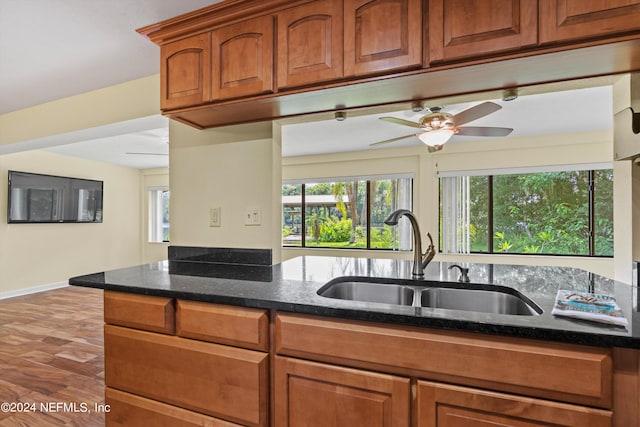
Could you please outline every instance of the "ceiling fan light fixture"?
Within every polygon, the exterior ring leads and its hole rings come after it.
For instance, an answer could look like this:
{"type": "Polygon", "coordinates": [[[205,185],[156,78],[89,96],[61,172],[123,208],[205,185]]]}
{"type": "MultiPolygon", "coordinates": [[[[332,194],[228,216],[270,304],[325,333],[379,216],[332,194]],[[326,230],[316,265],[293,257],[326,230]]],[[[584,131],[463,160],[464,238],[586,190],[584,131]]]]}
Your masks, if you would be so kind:
{"type": "Polygon", "coordinates": [[[432,131],[423,133],[417,137],[425,144],[432,147],[439,146],[444,144],[455,134],[454,130],[450,129],[440,129],[432,131]]]}

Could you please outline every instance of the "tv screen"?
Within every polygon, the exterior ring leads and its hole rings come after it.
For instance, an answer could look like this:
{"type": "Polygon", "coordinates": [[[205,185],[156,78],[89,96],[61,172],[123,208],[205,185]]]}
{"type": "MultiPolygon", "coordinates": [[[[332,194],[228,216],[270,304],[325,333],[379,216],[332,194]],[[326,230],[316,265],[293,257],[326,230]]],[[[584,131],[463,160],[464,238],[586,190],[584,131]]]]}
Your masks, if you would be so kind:
{"type": "Polygon", "coordinates": [[[9,171],[8,180],[8,223],[64,223],[68,222],[95,223],[102,223],[103,209],[103,181],[83,179],[14,171],[9,171]]]}

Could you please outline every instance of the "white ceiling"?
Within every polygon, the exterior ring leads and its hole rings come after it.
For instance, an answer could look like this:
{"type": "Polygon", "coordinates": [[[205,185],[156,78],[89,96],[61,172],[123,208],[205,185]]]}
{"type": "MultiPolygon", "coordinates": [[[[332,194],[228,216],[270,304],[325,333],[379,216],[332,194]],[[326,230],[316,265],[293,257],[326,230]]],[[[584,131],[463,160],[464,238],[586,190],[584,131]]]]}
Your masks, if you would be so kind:
{"type": "MultiPolygon", "coordinates": [[[[0,114],[154,74],[159,73],[159,48],[135,32],[137,28],[218,2],[213,0],[0,0],[0,114]]],[[[507,138],[583,130],[608,129],[612,127],[611,86],[600,87],[522,96],[511,102],[496,100],[504,109],[468,125],[511,127],[516,130],[507,138]]],[[[167,125],[167,120],[159,116],[142,122],[76,132],[72,135],[55,136],[23,143],[22,148],[46,148],[53,152],[111,162],[135,168],[166,167],[168,162],[167,125]],[[126,153],[154,153],[144,155],[126,153]]],[[[377,117],[391,115],[409,120],[417,120],[423,113],[412,113],[407,106],[395,106],[395,114],[376,109],[373,115],[349,111],[347,121],[338,122],[325,115],[308,118],[312,122],[288,124],[283,127],[283,156],[293,156],[370,149],[370,143],[413,133],[411,128],[380,121],[377,117]]],[[[473,95],[474,103],[444,102],[445,111],[455,114],[477,103],[481,98],[473,95]]],[[[408,138],[390,145],[379,146],[371,149],[419,145],[417,138],[408,138]]],[[[0,153],[15,151],[17,147],[0,147],[0,153]]],[[[454,137],[450,143],[470,138],[454,137]]]]}
{"type": "MultiPolygon", "coordinates": [[[[472,126],[492,126],[513,128],[514,130],[507,138],[515,138],[527,136],[572,132],[611,129],[613,120],[611,86],[600,86],[521,96],[515,100],[507,102],[500,99],[491,100],[503,107],[498,111],[466,125],[472,126]]],[[[412,137],[392,143],[370,147],[371,143],[407,135],[415,134],[416,129],[379,120],[379,117],[392,116],[415,122],[427,112],[413,113],[407,106],[405,110],[352,117],[340,122],[331,118],[310,123],[294,124],[283,126],[283,155],[287,157],[335,152],[341,152],[394,147],[406,147],[423,145],[418,138],[412,137]]],[[[455,114],[480,103],[479,101],[470,103],[444,104],[443,111],[455,114]]],[[[447,144],[452,144],[458,141],[483,141],[481,137],[454,136],[447,144]]],[[[427,102],[425,106],[434,106],[427,102]]]]}
{"type": "MultiPolygon", "coordinates": [[[[215,3],[222,0],[0,0],[0,114],[2,114],[135,79],[159,73],[159,48],[134,30],[215,3]]],[[[168,156],[148,155],[128,155],[127,152],[167,152],[166,120],[162,131],[151,126],[144,135],[121,133],[105,128],[102,135],[90,131],[92,139],[83,143],[67,144],[77,137],[30,141],[24,146],[68,143],[51,151],[112,162],[136,168],[167,167],[168,156]]],[[[1,153],[15,151],[16,147],[3,147],[1,153]]],[[[157,120],[151,120],[144,123],[157,125],[157,120]]]]}

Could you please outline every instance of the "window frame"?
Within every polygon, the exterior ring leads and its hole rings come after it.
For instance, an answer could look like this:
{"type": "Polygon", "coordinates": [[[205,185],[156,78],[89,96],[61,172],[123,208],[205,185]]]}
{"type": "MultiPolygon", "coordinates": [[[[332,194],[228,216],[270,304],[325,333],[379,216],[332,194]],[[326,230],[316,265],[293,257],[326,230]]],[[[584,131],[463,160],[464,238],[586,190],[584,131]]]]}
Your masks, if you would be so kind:
{"type": "MultiPolygon", "coordinates": [[[[317,178],[286,180],[282,180],[282,186],[287,185],[301,185],[301,192],[300,196],[301,200],[300,206],[301,224],[302,228],[300,245],[287,245],[283,242],[281,237],[281,247],[287,249],[297,248],[298,249],[314,249],[357,250],[364,250],[385,251],[392,250],[409,251],[413,248],[406,249],[394,248],[385,248],[371,247],[371,237],[372,193],[372,181],[410,179],[409,201],[411,206],[408,208],[413,210],[414,202],[414,183],[415,177],[413,173],[398,173],[393,174],[341,177],[317,178]],[[366,187],[365,201],[366,205],[366,247],[312,246],[306,245],[307,235],[305,227],[307,214],[306,197],[306,184],[346,182],[355,182],[364,182],[366,187]]],[[[281,215],[283,210],[281,207],[281,215]]]]}
{"type": "MultiPolygon", "coordinates": [[[[443,233],[442,222],[442,216],[443,196],[441,179],[446,177],[465,176],[472,177],[487,176],[487,251],[473,251],[469,250],[468,254],[490,255],[547,256],[605,258],[613,258],[614,254],[608,255],[596,254],[596,217],[595,213],[596,203],[595,175],[597,170],[612,170],[614,166],[610,163],[595,163],[591,164],[520,168],[491,170],[438,172],[439,220],[439,228],[443,233]],[[565,172],[568,171],[586,171],[588,175],[587,179],[588,227],[588,254],[513,252],[499,252],[494,249],[495,226],[494,221],[494,189],[493,180],[496,175],[513,175],[558,172],[565,172]]],[[[438,244],[440,253],[456,253],[454,252],[443,252],[443,239],[441,235],[438,244]]]]}
{"type": "MultiPolygon", "coordinates": [[[[163,208],[162,204],[163,194],[168,192],[170,195],[170,190],[168,186],[147,187],[148,197],[148,240],[147,238],[148,243],[169,243],[170,240],[165,240],[164,235],[163,208]]],[[[170,229],[170,221],[169,223],[169,231],[170,229]]]]}

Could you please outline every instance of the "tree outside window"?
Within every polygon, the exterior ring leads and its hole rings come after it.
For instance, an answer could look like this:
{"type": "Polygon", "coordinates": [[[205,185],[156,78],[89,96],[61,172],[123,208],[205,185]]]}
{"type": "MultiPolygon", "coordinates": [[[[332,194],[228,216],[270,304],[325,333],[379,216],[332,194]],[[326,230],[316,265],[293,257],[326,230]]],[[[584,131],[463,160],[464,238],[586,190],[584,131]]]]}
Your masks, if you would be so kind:
{"type": "Polygon", "coordinates": [[[400,208],[411,209],[412,179],[404,177],[381,177],[377,179],[359,179],[296,183],[285,183],[282,188],[283,229],[282,236],[283,246],[338,248],[379,249],[397,248],[402,239],[398,234],[398,228],[390,227],[384,224],[384,219],[393,211],[400,208]]]}
{"type": "Polygon", "coordinates": [[[575,170],[532,173],[474,176],[462,176],[441,178],[441,251],[466,251],[448,243],[462,233],[468,233],[469,239],[467,251],[485,253],[546,254],[589,256],[613,256],[613,173],[611,169],[595,170],[575,170]],[[446,180],[464,181],[469,189],[468,194],[463,194],[446,180]],[[465,219],[451,221],[446,215],[465,219]],[[462,209],[449,209],[450,206],[463,207],[462,209]],[[466,209],[467,215],[457,214],[466,209]]]}

